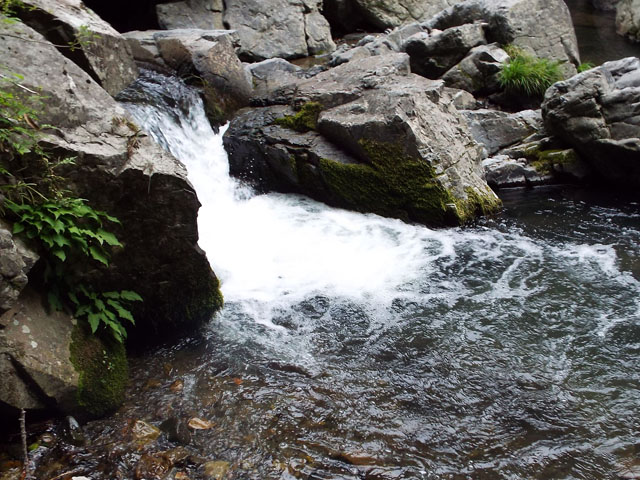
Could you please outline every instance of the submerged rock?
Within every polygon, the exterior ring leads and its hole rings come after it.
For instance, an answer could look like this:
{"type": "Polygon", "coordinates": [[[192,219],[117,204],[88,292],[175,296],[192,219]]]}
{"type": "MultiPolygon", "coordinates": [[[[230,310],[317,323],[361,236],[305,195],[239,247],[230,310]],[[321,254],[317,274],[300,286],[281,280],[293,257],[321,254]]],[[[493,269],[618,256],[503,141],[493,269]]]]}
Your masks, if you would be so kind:
{"type": "Polygon", "coordinates": [[[231,173],[255,184],[263,190],[298,191],[332,205],[433,225],[453,225],[466,222],[480,212],[488,213],[498,208],[500,202],[482,179],[479,146],[474,142],[443,84],[409,73],[409,57],[403,53],[356,60],[278,90],[266,97],[256,99],[256,103],[267,107],[242,112],[231,124],[224,138],[230,159],[231,173]],[[286,105],[298,105],[297,112],[286,105]]]}
{"type": "Polygon", "coordinates": [[[548,131],[565,141],[584,157],[599,173],[602,177],[613,184],[634,187],[640,186],[640,114],[637,107],[640,103],[640,59],[632,57],[612,62],[607,62],[601,66],[579,74],[565,81],[556,83],[547,91],[542,107],[544,122],[548,131]]]}

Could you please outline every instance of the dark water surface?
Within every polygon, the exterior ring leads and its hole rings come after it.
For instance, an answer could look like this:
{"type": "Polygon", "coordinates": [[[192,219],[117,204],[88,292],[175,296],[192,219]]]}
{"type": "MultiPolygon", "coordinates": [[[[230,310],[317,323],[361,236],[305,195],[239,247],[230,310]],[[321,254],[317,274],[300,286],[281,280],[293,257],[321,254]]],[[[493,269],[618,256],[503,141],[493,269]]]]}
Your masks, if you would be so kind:
{"type": "Polygon", "coordinates": [[[571,12],[580,52],[582,62],[590,62],[596,65],[600,65],[606,61],[615,60],[631,56],[640,56],[640,45],[632,43],[617,35],[615,29],[615,11],[609,12],[604,12],[594,9],[590,0],[564,0],[571,12]]]}

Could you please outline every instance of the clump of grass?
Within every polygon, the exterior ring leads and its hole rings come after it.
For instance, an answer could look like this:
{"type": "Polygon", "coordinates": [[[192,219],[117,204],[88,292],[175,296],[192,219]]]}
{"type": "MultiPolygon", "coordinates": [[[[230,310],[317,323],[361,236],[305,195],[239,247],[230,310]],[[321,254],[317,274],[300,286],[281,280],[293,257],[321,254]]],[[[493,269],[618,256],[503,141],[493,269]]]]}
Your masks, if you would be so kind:
{"type": "Polygon", "coordinates": [[[595,64],[591,62],[582,62],[577,68],[578,73],[582,73],[583,72],[591,69],[595,67],[595,64]]]}
{"type": "Polygon", "coordinates": [[[514,46],[508,46],[504,48],[511,58],[507,63],[503,64],[499,77],[500,85],[506,90],[513,93],[530,97],[542,97],[547,89],[554,83],[563,79],[563,77],[560,66],[562,62],[548,59],[535,57],[514,46]]]}

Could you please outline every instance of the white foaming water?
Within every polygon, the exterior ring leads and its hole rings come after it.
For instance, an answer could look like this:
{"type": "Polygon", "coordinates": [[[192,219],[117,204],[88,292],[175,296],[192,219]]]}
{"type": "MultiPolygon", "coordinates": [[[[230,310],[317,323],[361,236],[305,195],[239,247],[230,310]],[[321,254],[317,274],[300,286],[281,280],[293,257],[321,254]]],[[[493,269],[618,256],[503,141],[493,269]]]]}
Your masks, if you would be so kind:
{"type": "Polygon", "coordinates": [[[462,270],[482,275],[482,264],[504,262],[501,273],[491,288],[475,295],[478,301],[505,298],[526,298],[537,290],[527,283],[532,262],[541,261],[544,253],[551,251],[556,259],[564,257],[585,265],[592,272],[594,263],[607,275],[617,272],[615,250],[601,245],[554,248],[516,233],[506,234],[490,229],[459,230],[455,229],[437,231],[391,219],[334,209],[301,196],[276,194],[258,195],[229,176],[227,158],[222,143],[223,128],[217,135],[211,130],[197,93],[182,89],[180,94],[188,97],[188,109],[167,102],[160,108],[157,103],[163,99],[154,98],[154,107],[145,102],[126,105],[135,119],[161,144],[185,164],[202,205],[199,214],[200,244],[222,282],[222,289],[227,305],[233,304],[258,322],[274,327],[272,320],[274,313],[317,295],[353,300],[371,310],[387,310],[394,299],[413,300],[439,299],[451,304],[470,293],[460,278],[450,278],[443,270],[455,268],[459,255],[466,255],[468,263],[462,270]]]}

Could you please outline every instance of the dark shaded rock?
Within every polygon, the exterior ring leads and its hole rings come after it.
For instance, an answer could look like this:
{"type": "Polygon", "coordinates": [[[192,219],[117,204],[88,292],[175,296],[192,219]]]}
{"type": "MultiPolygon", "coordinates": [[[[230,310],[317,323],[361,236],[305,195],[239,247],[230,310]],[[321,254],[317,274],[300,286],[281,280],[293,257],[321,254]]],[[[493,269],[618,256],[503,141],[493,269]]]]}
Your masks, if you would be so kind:
{"type": "Polygon", "coordinates": [[[23,21],[55,45],[61,45],[60,52],[66,56],[85,71],[109,93],[115,95],[135,80],[139,73],[127,42],[120,34],[84,5],[81,0],[56,1],[52,0],[22,0],[23,5],[18,14],[23,21]]]}
{"type": "Polygon", "coordinates": [[[615,11],[616,7],[620,0],[591,0],[593,7],[598,10],[605,11],[615,11]]]}
{"type": "Polygon", "coordinates": [[[237,34],[233,31],[185,29],[181,30],[138,32],[130,32],[125,35],[131,45],[136,60],[149,64],[155,64],[166,67],[202,87],[207,114],[212,124],[216,127],[227,122],[238,109],[247,105],[251,94],[251,86],[247,79],[243,66],[235,52],[235,45],[237,41],[237,34]]]}
{"type": "Polygon", "coordinates": [[[258,2],[251,0],[227,0],[224,18],[225,26],[238,31],[241,46],[240,53],[241,58],[254,61],[277,57],[284,58],[294,58],[331,52],[336,48],[331,37],[329,24],[320,12],[321,0],[266,0],[258,2]]]}
{"type": "Polygon", "coordinates": [[[0,314],[14,306],[20,294],[20,293],[27,284],[28,280],[27,275],[39,257],[36,252],[28,248],[22,240],[13,236],[11,227],[0,219],[0,314]]]}
{"type": "Polygon", "coordinates": [[[223,0],[186,0],[184,1],[158,4],[156,7],[157,16],[160,27],[167,30],[178,29],[200,29],[209,30],[224,29],[223,18],[224,7],[223,0]]]}
{"type": "Polygon", "coordinates": [[[579,56],[575,34],[569,10],[563,0],[468,0],[450,7],[423,24],[427,28],[436,28],[441,30],[478,21],[487,22],[485,33],[488,42],[495,42],[502,45],[513,44],[538,57],[566,62],[563,67],[566,76],[576,73],[575,66],[579,64],[579,56]]]}
{"type": "Polygon", "coordinates": [[[620,0],[617,5],[616,24],[616,32],[634,42],[640,42],[640,1],[636,0],[620,0]]]}
{"type": "MultiPolygon", "coordinates": [[[[21,23],[8,24],[2,23],[0,29],[3,47],[0,53],[0,61],[8,70],[23,75],[22,85],[34,91],[40,91],[45,100],[39,122],[56,126],[55,130],[44,132],[43,148],[52,150],[64,157],[76,157],[76,163],[60,172],[69,182],[69,186],[78,196],[88,199],[93,206],[119,218],[123,227],[115,230],[125,248],[114,252],[110,268],[88,265],[85,270],[75,272],[82,281],[104,291],[127,289],[136,291],[146,300],[134,309],[139,338],[149,342],[209,319],[222,303],[217,279],[211,270],[204,254],[197,246],[197,212],[199,205],[195,192],[187,180],[185,167],[141,133],[128,119],[123,109],[82,70],[62,55],[41,36],[21,23]],[[29,38],[37,41],[26,43],[21,38],[29,38]]],[[[15,88],[15,94],[23,94],[23,90],[15,88]]]]}
{"type": "Polygon", "coordinates": [[[433,79],[438,78],[463,59],[472,48],[486,43],[483,26],[480,22],[462,25],[431,33],[421,32],[410,37],[403,45],[404,50],[410,55],[412,72],[433,79]]]}
{"type": "Polygon", "coordinates": [[[329,204],[434,225],[461,224],[480,211],[488,212],[497,208],[500,203],[482,179],[479,147],[473,140],[443,85],[409,73],[408,58],[406,54],[391,54],[353,61],[276,91],[259,101],[267,107],[243,112],[233,121],[224,138],[229,155],[232,174],[252,182],[264,190],[293,191],[304,193],[329,204]],[[297,112],[287,105],[298,105],[297,112]]]}
{"type": "Polygon", "coordinates": [[[542,120],[540,111],[527,110],[512,114],[494,110],[480,109],[476,110],[462,111],[463,116],[467,119],[470,130],[475,140],[484,147],[488,156],[492,155],[504,148],[519,142],[542,129],[542,120]]]}
{"type": "Polygon", "coordinates": [[[466,57],[448,71],[441,77],[447,86],[454,88],[462,89],[474,94],[480,94],[485,95],[496,92],[502,89],[499,82],[499,74],[503,65],[509,58],[508,54],[496,44],[482,45],[472,48],[469,52],[466,57]]]}
{"type": "Polygon", "coordinates": [[[615,184],[634,188],[640,185],[640,62],[638,58],[632,57],[612,62],[608,62],[599,67],[579,74],[565,81],[554,84],[546,93],[542,108],[545,126],[550,133],[560,138],[571,146],[593,166],[603,178],[615,184]]]}
{"type": "Polygon", "coordinates": [[[482,163],[485,173],[487,182],[492,189],[497,190],[504,188],[523,187],[529,187],[551,183],[554,177],[549,172],[545,173],[538,172],[535,167],[527,163],[526,159],[512,159],[505,155],[498,155],[498,156],[487,158],[482,163]]]}

